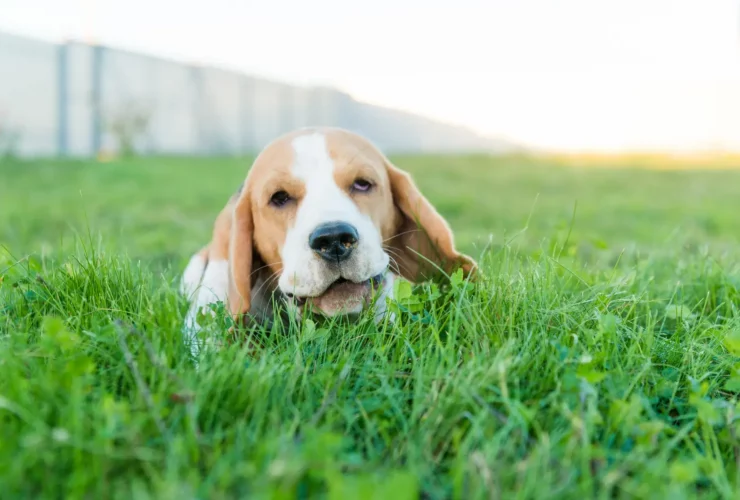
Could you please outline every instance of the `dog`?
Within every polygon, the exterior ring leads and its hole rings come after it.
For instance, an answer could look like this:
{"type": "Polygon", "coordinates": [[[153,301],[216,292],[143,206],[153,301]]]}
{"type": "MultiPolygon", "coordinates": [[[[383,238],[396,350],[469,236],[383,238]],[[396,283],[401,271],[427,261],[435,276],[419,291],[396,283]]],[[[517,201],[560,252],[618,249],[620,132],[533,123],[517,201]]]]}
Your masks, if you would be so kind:
{"type": "Polygon", "coordinates": [[[393,295],[394,281],[400,277],[415,283],[461,268],[466,276],[471,276],[478,266],[474,260],[456,249],[449,225],[418,189],[409,174],[396,167],[368,140],[345,129],[316,127],[296,130],[275,139],[259,153],[240,188],[229,200],[215,220],[211,241],[191,258],[182,275],[181,290],[191,300],[185,323],[191,345],[199,328],[196,319],[200,310],[221,301],[234,318],[273,316],[275,301],[284,303],[288,312],[298,318],[305,314],[317,314],[321,316],[356,315],[372,307],[376,318],[384,317],[386,300],[393,295]]]}

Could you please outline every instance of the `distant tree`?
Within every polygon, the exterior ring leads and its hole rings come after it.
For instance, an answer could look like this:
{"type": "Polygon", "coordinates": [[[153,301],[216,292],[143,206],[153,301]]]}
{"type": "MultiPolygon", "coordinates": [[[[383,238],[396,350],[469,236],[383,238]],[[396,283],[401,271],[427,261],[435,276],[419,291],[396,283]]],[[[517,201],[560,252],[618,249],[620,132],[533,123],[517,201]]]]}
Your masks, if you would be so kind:
{"type": "Polygon", "coordinates": [[[147,134],[151,120],[152,113],[151,107],[140,103],[132,102],[128,102],[113,113],[109,113],[106,119],[107,130],[116,138],[119,154],[123,157],[131,157],[136,155],[136,141],[147,134]]]}

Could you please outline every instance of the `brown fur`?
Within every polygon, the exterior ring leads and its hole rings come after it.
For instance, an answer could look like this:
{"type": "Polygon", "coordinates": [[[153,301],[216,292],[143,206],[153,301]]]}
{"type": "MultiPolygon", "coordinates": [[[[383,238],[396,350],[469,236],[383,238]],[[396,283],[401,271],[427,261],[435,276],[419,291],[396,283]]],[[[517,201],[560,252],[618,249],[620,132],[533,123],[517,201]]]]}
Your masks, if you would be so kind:
{"type": "Polygon", "coordinates": [[[216,218],[212,240],[207,249],[208,259],[229,259],[230,268],[229,307],[234,316],[249,312],[253,301],[252,289],[259,281],[262,293],[271,294],[275,288],[270,283],[282,270],[280,252],[305,190],[302,182],[292,176],[290,171],[293,159],[292,140],[298,135],[320,130],[326,137],[329,154],[335,164],[335,180],[352,198],[362,212],[368,216],[380,230],[387,251],[392,259],[394,271],[414,283],[433,277],[440,269],[448,273],[460,266],[467,276],[475,271],[476,265],[472,259],[456,250],[452,233],[446,221],[420,192],[409,175],[396,167],[368,141],[344,130],[326,128],[299,130],[281,137],[266,147],[256,159],[240,191],[234,195],[216,218]],[[296,200],[282,210],[276,210],[268,204],[276,190],[285,190],[296,200]],[[370,181],[377,186],[370,192],[358,196],[351,193],[350,188],[358,176],[370,181]]]}

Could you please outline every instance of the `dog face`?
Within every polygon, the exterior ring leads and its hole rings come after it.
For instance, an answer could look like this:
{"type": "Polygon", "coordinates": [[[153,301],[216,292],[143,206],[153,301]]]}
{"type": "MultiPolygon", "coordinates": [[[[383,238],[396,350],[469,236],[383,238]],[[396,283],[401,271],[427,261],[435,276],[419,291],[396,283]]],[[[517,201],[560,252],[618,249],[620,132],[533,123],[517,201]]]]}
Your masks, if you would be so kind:
{"type": "Polygon", "coordinates": [[[357,135],[338,129],[305,129],[284,136],[267,146],[257,158],[234,205],[229,248],[230,280],[229,305],[234,314],[249,311],[257,277],[269,271],[259,288],[276,280],[278,289],[300,314],[308,310],[327,316],[358,313],[371,303],[374,289],[388,292],[395,274],[416,282],[431,276],[438,268],[447,271],[459,266],[468,274],[476,264],[468,257],[456,251],[448,225],[421,194],[408,175],[396,168],[370,143],[357,135]]]}

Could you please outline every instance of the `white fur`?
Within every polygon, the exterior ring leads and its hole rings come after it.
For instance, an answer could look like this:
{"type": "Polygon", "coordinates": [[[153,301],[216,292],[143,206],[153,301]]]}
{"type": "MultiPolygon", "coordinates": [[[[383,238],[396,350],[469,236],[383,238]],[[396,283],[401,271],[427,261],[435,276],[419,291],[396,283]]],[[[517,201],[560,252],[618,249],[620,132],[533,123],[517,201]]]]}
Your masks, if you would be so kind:
{"type": "Polygon", "coordinates": [[[325,137],[321,132],[297,136],[293,141],[294,159],[291,173],[305,184],[305,194],[297,212],[294,226],[288,230],[281,254],[284,269],[277,283],[281,291],[301,297],[312,297],[321,295],[332,283],[341,277],[354,282],[361,282],[386,271],[390,259],[383,250],[381,234],[369,217],[361,213],[343,187],[338,186],[334,178],[334,162],[329,156],[325,137]],[[355,226],[359,235],[359,242],[349,259],[339,264],[326,262],[314,253],[309,246],[309,235],[320,224],[335,221],[345,222],[355,226]]]}
{"type": "MultiPolygon", "coordinates": [[[[391,272],[387,272],[381,289],[377,296],[374,309],[374,319],[376,324],[380,324],[386,315],[387,307],[387,300],[392,300],[394,296],[394,284],[397,276],[391,272]]],[[[389,320],[392,324],[395,320],[395,313],[390,313],[389,320]]]]}
{"type": "Polygon", "coordinates": [[[199,285],[205,269],[206,267],[206,260],[198,254],[195,254],[188,263],[183,273],[180,288],[181,293],[189,299],[191,298],[199,285]]]}
{"type": "Polygon", "coordinates": [[[190,345],[192,354],[195,355],[199,352],[199,346],[197,335],[201,328],[197,323],[197,317],[199,312],[204,308],[219,301],[226,302],[229,282],[229,268],[228,261],[224,260],[212,260],[208,262],[203,275],[202,281],[197,289],[195,298],[192,302],[185,320],[185,330],[186,340],[190,345]]]}

